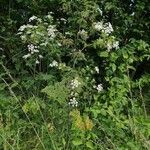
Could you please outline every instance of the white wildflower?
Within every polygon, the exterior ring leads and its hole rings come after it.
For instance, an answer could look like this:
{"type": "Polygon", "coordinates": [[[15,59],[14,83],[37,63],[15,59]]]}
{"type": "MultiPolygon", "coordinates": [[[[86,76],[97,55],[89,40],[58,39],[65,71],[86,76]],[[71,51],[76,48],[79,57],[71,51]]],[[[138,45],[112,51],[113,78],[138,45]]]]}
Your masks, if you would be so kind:
{"type": "Polygon", "coordinates": [[[29,52],[33,51],[35,47],[34,46],[33,44],[29,44],[28,46],[27,44],[28,50],[29,52]]]}
{"type": "Polygon", "coordinates": [[[103,22],[95,22],[94,25],[94,29],[98,31],[101,31],[103,28],[103,22]]]}
{"type": "Polygon", "coordinates": [[[21,26],[20,27],[18,30],[18,31],[22,31],[21,32],[25,30],[27,27],[26,25],[23,25],[21,26]]]}
{"type": "Polygon", "coordinates": [[[66,22],[67,20],[65,18],[61,18],[60,20],[66,22]]]}
{"type": "Polygon", "coordinates": [[[113,49],[118,49],[119,47],[119,41],[114,41],[113,42],[109,42],[107,43],[107,47],[108,53],[111,49],[115,48],[113,49]]]}
{"type": "Polygon", "coordinates": [[[98,84],[97,86],[93,86],[93,88],[94,88],[99,92],[100,92],[104,89],[103,88],[102,84],[98,84]]]}
{"type": "Polygon", "coordinates": [[[73,107],[77,107],[78,106],[78,102],[74,96],[71,100],[70,98],[69,105],[71,105],[73,107]]]}
{"type": "Polygon", "coordinates": [[[35,26],[28,24],[27,23],[26,27],[32,29],[34,26],[35,28],[35,26]]]}
{"type": "Polygon", "coordinates": [[[44,57],[41,55],[39,55],[39,58],[42,59],[44,57]]]}
{"type": "Polygon", "coordinates": [[[34,50],[35,53],[39,53],[39,50],[35,49],[34,50]]]}
{"type": "Polygon", "coordinates": [[[134,12],[130,15],[133,16],[135,15],[135,12],[134,12]]]}
{"type": "Polygon", "coordinates": [[[28,54],[23,56],[23,57],[21,58],[26,59],[32,56],[31,55],[29,52],[28,54]]]}
{"type": "Polygon", "coordinates": [[[77,93],[73,91],[70,93],[70,96],[78,96],[78,93],[77,93]]]}
{"type": "Polygon", "coordinates": [[[35,16],[33,16],[29,18],[29,22],[33,22],[31,21],[36,20],[39,19],[35,16]]]}
{"type": "Polygon", "coordinates": [[[79,31],[78,34],[79,35],[80,35],[83,40],[86,40],[88,38],[88,34],[87,31],[86,31],[83,29],[79,31]]]}
{"type": "Polygon", "coordinates": [[[48,65],[51,67],[58,67],[58,62],[54,60],[51,64],[48,65]]]}
{"type": "Polygon", "coordinates": [[[96,65],[95,70],[98,74],[99,73],[99,69],[96,65]]]}
{"type": "Polygon", "coordinates": [[[102,21],[100,22],[95,22],[94,25],[94,29],[98,31],[101,31],[108,35],[114,31],[112,26],[110,22],[106,23],[103,23],[102,21]]]}
{"type": "Polygon", "coordinates": [[[55,14],[53,12],[49,12],[49,14],[55,14]]]}
{"type": "Polygon", "coordinates": [[[23,32],[18,32],[17,35],[21,35],[22,33],[23,32]]]}
{"type": "Polygon", "coordinates": [[[49,35],[51,39],[54,39],[56,36],[55,32],[57,31],[56,26],[54,25],[49,25],[47,30],[48,32],[48,37],[49,35]]]}
{"type": "Polygon", "coordinates": [[[78,78],[76,78],[72,80],[70,85],[72,89],[75,89],[76,88],[81,84],[78,80],[78,78]]]}
{"type": "Polygon", "coordinates": [[[113,48],[118,49],[119,47],[119,41],[115,41],[114,43],[113,41],[113,48]]]}
{"type": "Polygon", "coordinates": [[[107,45],[107,49],[109,53],[112,48],[112,43],[108,42],[107,45]]]}
{"type": "Polygon", "coordinates": [[[28,51],[32,54],[37,53],[39,53],[38,46],[34,46],[33,44],[30,44],[26,47],[28,47],[28,51]]]}
{"type": "Polygon", "coordinates": [[[39,64],[40,63],[39,60],[35,60],[37,61],[34,63],[39,64]]]}
{"type": "Polygon", "coordinates": [[[22,41],[26,40],[27,36],[26,38],[26,35],[22,35],[19,37],[23,40],[22,41]]]}
{"type": "Polygon", "coordinates": [[[108,35],[114,31],[112,26],[110,22],[104,24],[103,32],[107,34],[108,35]]]}

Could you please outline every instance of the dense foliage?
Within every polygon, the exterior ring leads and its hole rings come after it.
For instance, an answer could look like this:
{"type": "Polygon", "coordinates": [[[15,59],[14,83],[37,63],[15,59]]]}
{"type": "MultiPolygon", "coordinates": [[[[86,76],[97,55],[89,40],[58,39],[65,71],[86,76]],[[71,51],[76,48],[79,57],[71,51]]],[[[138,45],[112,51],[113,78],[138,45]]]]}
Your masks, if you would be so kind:
{"type": "Polygon", "coordinates": [[[91,149],[98,150],[148,150],[150,146],[150,112],[149,108],[150,104],[150,91],[149,87],[150,79],[150,42],[149,38],[150,32],[150,6],[148,0],[53,0],[0,0],[0,7],[1,11],[0,22],[0,28],[1,32],[0,39],[0,150],[25,150],[29,149],[40,150],[85,150],[91,149]]]}

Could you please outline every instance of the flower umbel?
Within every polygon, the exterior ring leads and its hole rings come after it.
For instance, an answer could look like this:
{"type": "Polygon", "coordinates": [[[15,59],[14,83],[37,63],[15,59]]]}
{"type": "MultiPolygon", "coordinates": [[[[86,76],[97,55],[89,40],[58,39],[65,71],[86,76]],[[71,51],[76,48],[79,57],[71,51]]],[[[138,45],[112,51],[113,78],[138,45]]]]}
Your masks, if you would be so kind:
{"type": "Polygon", "coordinates": [[[33,16],[29,18],[29,22],[33,22],[31,21],[36,20],[39,19],[35,16],[33,16]]]}
{"type": "Polygon", "coordinates": [[[77,107],[78,106],[78,102],[74,96],[73,98],[71,98],[68,104],[72,106],[73,107],[77,107]]]}
{"type": "Polygon", "coordinates": [[[72,80],[70,85],[71,87],[71,89],[75,89],[76,88],[81,84],[78,80],[78,78],[76,78],[72,80]]]}
{"type": "Polygon", "coordinates": [[[93,88],[95,88],[98,92],[98,93],[102,91],[103,91],[103,87],[102,84],[98,84],[97,86],[93,86],[93,88]]]}
{"type": "Polygon", "coordinates": [[[55,32],[57,31],[56,26],[54,25],[49,25],[47,29],[48,33],[48,37],[49,36],[51,40],[55,38],[56,36],[55,32]]]}
{"type": "Polygon", "coordinates": [[[51,67],[58,67],[58,62],[54,60],[51,64],[48,65],[51,67]]]}
{"type": "Polygon", "coordinates": [[[103,23],[102,21],[100,22],[95,22],[94,25],[94,29],[98,31],[100,31],[106,34],[107,35],[108,35],[114,31],[112,26],[110,22],[106,23],[103,23]]]}

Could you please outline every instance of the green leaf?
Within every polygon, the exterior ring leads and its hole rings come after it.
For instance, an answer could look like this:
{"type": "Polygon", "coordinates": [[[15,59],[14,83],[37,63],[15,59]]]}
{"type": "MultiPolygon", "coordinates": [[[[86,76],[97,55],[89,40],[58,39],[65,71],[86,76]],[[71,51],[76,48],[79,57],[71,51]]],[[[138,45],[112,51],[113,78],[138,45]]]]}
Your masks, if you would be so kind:
{"type": "Polygon", "coordinates": [[[127,59],[128,57],[128,53],[127,52],[123,52],[123,58],[127,59]]]}
{"type": "Polygon", "coordinates": [[[94,149],[93,143],[89,141],[87,143],[86,141],[86,146],[91,149],[94,149]]]}
{"type": "Polygon", "coordinates": [[[77,146],[82,144],[82,140],[80,139],[76,139],[72,141],[73,145],[77,146]]]}
{"type": "Polygon", "coordinates": [[[116,70],[116,65],[114,64],[111,65],[113,72],[116,70]]]}
{"type": "Polygon", "coordinates": [[[108,52],[106,51],[102,52],[100,52],[100,56],[103,57],[108,57],[108,52]]]}
{"type": "Polygon", "coordinates": [[[0,91],[4,90],[6,86],[4,83],[0,83],[0,91]]]}
{"type": "Polygon", "coordinates": [[[61,104],[66,103],[64,102],[68,99],[69,93],[69,91],[64,82],[63,81],[61,82],[57,82],[53,85],[46,86],[44,89],[43,88],[41,92],[43,92],[47,94],[50,99],[58,102],[61,104]]]}

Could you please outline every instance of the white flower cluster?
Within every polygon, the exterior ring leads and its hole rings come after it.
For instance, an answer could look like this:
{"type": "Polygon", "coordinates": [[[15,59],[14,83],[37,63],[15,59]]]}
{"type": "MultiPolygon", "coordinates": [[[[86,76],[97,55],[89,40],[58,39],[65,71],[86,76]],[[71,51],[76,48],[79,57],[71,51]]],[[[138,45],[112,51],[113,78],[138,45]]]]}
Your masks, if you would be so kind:
{"type": "MultiPolygon", "coordinates": [[[[21,27],[17,30],[20,32],[16,33],[19,35],[23,33],[22,32],[26,29],[36,29],[37,27],[35,24],[34,26],[32,25],[29,24],[25,25],[19,26],[21,27]]],[[[28,31],[27,34],[29,32],[30,33],[32,32],[28,31]]]]}
{"type": "Polygon", "coordinates": [[[103,28],[103,22],[96,22],[92,25],[94,25],[94,29],[98,31],[101,31],[103,28]]]}
{"type": "Polygon", "coordinates": [[[73,89],[74,89],[78,87],[81,83],[79,82],[77,76],[76,78],[72,80],[70,84],[72,90],[73,89]]]}
{"type": "Polygon", "coordinates": [[[102,31],[108,35],[109,34],[113,32],[114,31],[112,26],[110,22],[109,22],[105,24],[104,25],[104,29],[102,31]]]}
{"type": "Polygon", "coordinates": [[[54,60],[53,62],[48,65],[51,67],[58,67],[58,62],[54,60]]]}
{"type": "Polygon", "coordinates": [[[95,70],[98,74],[99,73],[99,69],[96,65],[95,70]]]}
{"type": "Polygon", "coordinates": [[[87,30],[86,32],[83,28],[82,30],[79,30],[78,35],[80,35],[83,40],[85,40],[89,37],[88,36],[87,30]]]}
{"type": "Polygon", "coordinates": [[[60,20],[64,22],[65,25],[66,23],[68,21],[64,18],[60,18],[60,20]]]}
{"type": "Polygon", "coordinates": [[[94,25],[94,29],[98,31],[101,31],[107,35],[108,35],[114,31],[112,26],[110,22],[106,23],[103,23],[102,21],[100,22],[96,22],[92,25],[94,25]]]}
{"type": "Polygon", "coordinates": [[[25,30],[27,27],[26,25],[23,25],[21,26],[20,27],[18,30],[18,31],[22,31],[21,32],[25,30]]]}
{"type": "Polygon", "coordinates": [[[29,53],[23,56],[24,59],[26,59],[30,57],[31,57],[31,55],[35,53],[39,53],[38,46],[34,46],[33,44],[30,44],[27,46],[28,50],[29,53]]]}
{"type": "MultiPolygon", "coordinates": [[[[32,44],[30,44],[27,46],[28,50],[28,54],[24,55],[23,58],[24,59],[26,59],[30,57],[35,53],[39,53],[38,47],[39,49],[39,47],[32,44]]],[[[41,59],[44,57],[40,54],[38,54],[38,58],[41,59]]],[[[38,64],[41,62],[37,59],[35,63],[38,64]]]]}
{"type": "Polygon", "coordinates": [[[55,32],[57,31],[57,30],[55,25],[49,25],[47,29],[48,33],[48,35],[52,41],[56,36],[55,32]]]}
{"type": "Polygon", "coordinates": [[[81,84],[78,80],[77,76],[75,79],[71,80],[71,85],[70,83],[71,87],[71,92],[70,97],[72,98],[69,99],[69,103],[67,103],[73,107],[77,107],[78,105],[78,100],[77,102],[76,98],[78,95],[78,93],[74,91],[75,89],[76,88],[81,84]]]}
{"type": "Polygon", "coordinates": [[[28,47],[28,51],[32,54],[37,53],[39,53],[38,46],[34,46],[33,44],[30,44],[26,47],[28,47]]]}
{"type": "Polygon", "coordinates": [[[74,97],[70,99],[68,104],[72,106],[73,107],[77,107],[78,106],[78,102],[75,97],[74,97]]]}
{"type": "Polygon", "coordinates": [[[119,48],[119,41],[115,41],[111,42],[108,42],[107,44],[107,48],[108,52],[112,49],[114,48],[117,49],[119,48]]]}
{"type": "Polygon", "coordinates": [[[102,84],[98,84],[97,86],[93,86],[93,88],[94,88],[99,92],[103,91],[103,87],[102,84]]]}
{"type": "Polygon", "coordinates": [[[33,16],[29,18],[29,22],[33,22],[31,21],[36,20],[39,19],[35,16],[33,16]]]}
{"type": "Polygon", "coordinates": [[[31,57],[31,54],[29,53],[27,54],[22,57],[23,59],[27,59],[27,58],[31,57]]]}

